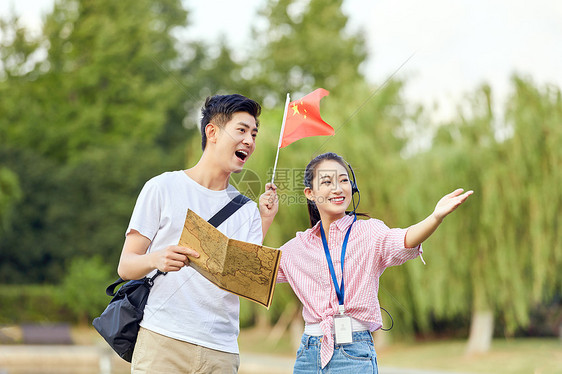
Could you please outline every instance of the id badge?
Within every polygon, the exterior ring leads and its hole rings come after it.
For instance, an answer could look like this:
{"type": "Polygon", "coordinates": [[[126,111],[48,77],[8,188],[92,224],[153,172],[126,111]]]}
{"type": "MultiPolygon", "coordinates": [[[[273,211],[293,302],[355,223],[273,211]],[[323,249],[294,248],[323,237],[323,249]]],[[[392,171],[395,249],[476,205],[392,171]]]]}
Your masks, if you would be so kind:
{"type": "Polygon", "coordinates": [[[353,342],[352,331],[352,322],[350,317],[344,314],[337,314],[333,316],[334,320],[335,340],[335,344],[349,344],[353,342]]]}

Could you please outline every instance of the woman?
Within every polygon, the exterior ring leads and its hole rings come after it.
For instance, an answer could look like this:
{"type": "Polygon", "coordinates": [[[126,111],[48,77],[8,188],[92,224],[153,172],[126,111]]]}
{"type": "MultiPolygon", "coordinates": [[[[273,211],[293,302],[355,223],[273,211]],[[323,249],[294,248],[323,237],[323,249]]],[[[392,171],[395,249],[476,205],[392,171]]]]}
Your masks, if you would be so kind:
{"type": "Polygon", "coordinates": [[[345,161],[335,153],[326,153],[318,156],[309,163],[305,171],[304,181],[311,226],[281,247],[282,255],[277,282],[288,282],[303,305],[303,317],[306,324],[294,368],[294,373],[318,373],[324,370],[331,373],[378,373],[377,362],[371,332],[383,327],[378,298],[379,277],[387,267],[399,265],[422,254],[421,243],[435,231],[444,218],[468,198],[474,192],[459,189],[443,197],[437,204],[433,213],[424,220],[406,229],[390,229],[382,221],[375,219],[358,220],[355,211],[347,213],[353,194],[358,192],[355,182],[350,181],[345,161]]]}

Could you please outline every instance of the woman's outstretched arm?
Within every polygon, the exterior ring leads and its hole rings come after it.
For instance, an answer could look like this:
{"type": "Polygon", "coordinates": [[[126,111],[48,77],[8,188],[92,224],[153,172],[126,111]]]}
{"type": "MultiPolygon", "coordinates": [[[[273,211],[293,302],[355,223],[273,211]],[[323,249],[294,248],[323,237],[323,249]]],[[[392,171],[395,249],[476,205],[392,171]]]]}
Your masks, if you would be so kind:
{"type": "Polygon", "coordinates": [[[442,198],[438,202],[433,213],[422,221],[408,228],[405,238],[405,248],[413,248],[424,242],[427,238],[431,236],[441,223],[446,216],[452,212],[468,198],[473,192],[472,190],[465,192],[461,187],[451,193],[446,195],[442,198]]]}

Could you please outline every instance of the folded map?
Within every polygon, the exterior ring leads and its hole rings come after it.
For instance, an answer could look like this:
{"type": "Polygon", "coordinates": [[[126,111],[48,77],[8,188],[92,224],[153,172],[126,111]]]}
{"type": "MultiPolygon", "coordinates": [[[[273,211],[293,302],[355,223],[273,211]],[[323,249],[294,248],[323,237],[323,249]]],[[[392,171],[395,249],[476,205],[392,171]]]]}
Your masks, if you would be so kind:
{"type": "Polygon", "coordinates": [[[183,230],[178,245],[188,247],[200,253],[200,258],[189,258],[191,266],[207,279],[222,289],[262,305],[269,309],[273,296],[279,264],[281,257],[281,250],[236,240],[230,239],[192,211],[188,210],[183,230]]]}

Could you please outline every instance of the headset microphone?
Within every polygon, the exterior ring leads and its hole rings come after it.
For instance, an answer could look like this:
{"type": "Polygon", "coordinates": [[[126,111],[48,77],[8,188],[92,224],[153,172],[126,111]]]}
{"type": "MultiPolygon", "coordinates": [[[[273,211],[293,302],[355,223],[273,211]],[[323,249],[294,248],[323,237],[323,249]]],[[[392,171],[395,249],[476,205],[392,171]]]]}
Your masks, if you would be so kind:
{"type": "Polygon", "coordinates": [[[351,174],[352,179],[351,183],[352,191],[352,200],[354,208],[353,211],[354,215],[356,212],[357,206],[359,205],[360,199],[360,192],[357,186],[355,175],[353,170],[350,164],[348,162],[347,164],[351,174]],[[356,205],[354,200],[353,196],[356,192],[358,195],[358,201],[356,205]]]}
{"type": "Polygon", "coordinates": [[[356,180],[354,172],[350,164],[348,162],[347,164],[349,169],[351,173],[352,180],[351,182],[352,190],[352,194],[357,193],[359,194],[360,193],[356,183],[356,180]]]}

